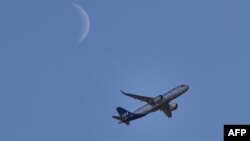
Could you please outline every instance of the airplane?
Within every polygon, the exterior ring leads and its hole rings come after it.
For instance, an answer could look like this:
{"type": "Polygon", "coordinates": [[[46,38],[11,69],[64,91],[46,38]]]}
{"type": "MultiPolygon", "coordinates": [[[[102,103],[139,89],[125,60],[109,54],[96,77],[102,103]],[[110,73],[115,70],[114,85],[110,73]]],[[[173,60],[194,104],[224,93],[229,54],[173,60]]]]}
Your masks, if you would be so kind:
{"type": "Polygon", "coordinates": [[[116,109],[119,115],[120,116],[111,116],[115,119],[119,121],[118,124],[125,123],[126,125],[130,125],[130,121],[135,120],[139,118],[143,117],[148,114],[155,111],[159,110],[163,111],[165,115],[169,118],[173,117],[172,116],[172,111],[176,110],[178,108],[178,104],[176,103],[171,103],[172,100],[180,96],[186,92],[189,88],[189,86],[187,85],[180,85],[174,88],[162,95],[159,95],[155,97],[150,97],[137,95],[121,91],[121,93],[125,95],[133,98],[139,100],[146,102],[147,104],[139,108],[133,112],[131,112],[121,107],[117,107],[116,109]]]}

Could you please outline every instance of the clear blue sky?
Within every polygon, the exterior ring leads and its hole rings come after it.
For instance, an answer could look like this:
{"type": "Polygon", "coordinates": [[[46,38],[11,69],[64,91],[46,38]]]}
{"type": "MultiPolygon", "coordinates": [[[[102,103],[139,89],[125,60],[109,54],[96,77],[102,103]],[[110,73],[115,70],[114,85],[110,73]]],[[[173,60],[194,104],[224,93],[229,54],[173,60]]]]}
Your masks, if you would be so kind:
{"type": "Polygon", "coordinates": [[[0,7],[0,141],[115,141],[142,140],[146,141],[159,140],[169,140],[180,141],[184,140],[197,141],[221,141],[223,137],[223,124],[250,123],[250,93],[250,74],[250,0],[211,0],[207,1],[195,0],[159,0],[155,1],[135,0],[118,1],[114,0],[97,1],[93,0],[1,0],[0,7]],[[180,84],[188,84],[191,88],[187,93],[175,100],[179,105],[179,109],[173,112],[173,118],[169,119],[161,112],[156,112],[136,121],[132,122],[130,126],[120,125],[111,117],[116,114],[115,107],[121,106],[129,110],[133,110],[144,103],[131,99],[120,94],[120,90],[132,92],[148,96],[157,96],[180,84]],[[82,43],[74,45],[80,35],[81,19],[71,3],[80,4],[89,14],[91,25],[91,29],[86,39],[82,43]]]}

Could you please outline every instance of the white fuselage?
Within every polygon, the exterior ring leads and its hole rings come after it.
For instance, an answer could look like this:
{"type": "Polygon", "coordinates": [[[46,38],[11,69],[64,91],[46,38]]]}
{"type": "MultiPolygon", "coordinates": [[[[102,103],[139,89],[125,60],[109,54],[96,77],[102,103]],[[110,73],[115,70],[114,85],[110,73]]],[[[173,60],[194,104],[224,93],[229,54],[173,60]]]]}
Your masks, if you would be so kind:
{"type": "Polygon", "coordinates": [[[163,97],[163,99],[159,102],[154,105],[146,104],[143,106],[134,111],[133,113],[140,114],[145,114],[145,115],[151,112],[157,111],[157,110],[161,109],[168,104],[174,99],[185,93],[189,88],[189,86],[187,85],[180,85],[173,89],[162,95],[163,97]]]}

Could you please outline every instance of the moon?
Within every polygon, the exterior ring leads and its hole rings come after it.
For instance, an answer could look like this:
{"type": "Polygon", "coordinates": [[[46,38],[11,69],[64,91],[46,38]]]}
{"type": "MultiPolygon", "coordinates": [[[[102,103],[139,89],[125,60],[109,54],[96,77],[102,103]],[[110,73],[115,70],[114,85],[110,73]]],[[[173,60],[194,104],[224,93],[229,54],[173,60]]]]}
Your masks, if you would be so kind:
{"type": "Polygon", "coordinates": [[[77,44],[78,44],[84,40],[88,34],[90,27],[90,22],[89,17],[86,11],[80,6],[76,4],[72,4],[72,5],[78,12],[81,18],[81,21],[83,25],[82,25],[81,29],[81,33],[76,43],[77,44]]]}

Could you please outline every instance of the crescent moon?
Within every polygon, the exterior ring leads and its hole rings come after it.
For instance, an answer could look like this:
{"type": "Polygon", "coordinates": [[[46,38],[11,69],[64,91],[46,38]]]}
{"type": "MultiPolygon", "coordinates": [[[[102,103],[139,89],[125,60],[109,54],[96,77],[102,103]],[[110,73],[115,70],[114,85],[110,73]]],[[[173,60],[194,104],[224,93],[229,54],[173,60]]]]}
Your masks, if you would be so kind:
{"type": "Polygon", "coordinates": [[[89,17],[86,11],[80,6],[76,4],[72,4],[73,7],[76,8],[76,9],[80,15],[82,23],[83,23],[81,30],[81,33],[78,40],[77,40],[76,44],[78,44],[84,40],[88,34],[90,27],[90,22],[89,17]]]}

